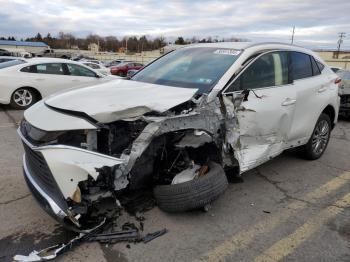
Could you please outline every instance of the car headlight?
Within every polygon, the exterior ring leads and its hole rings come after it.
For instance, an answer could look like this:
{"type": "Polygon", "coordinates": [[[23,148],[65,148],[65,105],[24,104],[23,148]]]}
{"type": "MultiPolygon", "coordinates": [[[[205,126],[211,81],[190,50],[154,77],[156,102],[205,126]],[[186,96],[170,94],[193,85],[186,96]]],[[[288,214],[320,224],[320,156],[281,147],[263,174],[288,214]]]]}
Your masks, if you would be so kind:
{"type": "Polygon", "coordinates": [[[20,126],[20,130],[24,137],[34,144],[47,143],[55,140],[63,133],[65,132],[61,131],[45,131],[40,129],[33,126],[27,121],[24,118],[21,122],[20,126]]]}

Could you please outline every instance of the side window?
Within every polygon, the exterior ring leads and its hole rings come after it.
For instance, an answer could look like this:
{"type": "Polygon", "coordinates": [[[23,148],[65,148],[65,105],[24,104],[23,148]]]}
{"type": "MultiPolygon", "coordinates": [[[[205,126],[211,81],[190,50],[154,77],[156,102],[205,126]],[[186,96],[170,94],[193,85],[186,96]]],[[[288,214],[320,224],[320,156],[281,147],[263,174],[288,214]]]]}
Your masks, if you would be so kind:
{"type": "Polygon", "coordinates": [[[28,72],[26,73],[34,72],[31,70],[32,66],[27,66],[23,68],[19,71],[24,72],[28,72]]]}
{"type": "Polygon", "coordinates": [[[100,69],[100,66],[96,64],[92,63],[86,63],[88,64],[84,64],[94,69],[100,69]]]}
{"type": "Polygon", "coordinates": [[[312,72],[312,68],[310,56],[306,54],[298,52],[291,52],[292,63],[293,73],[293,79],[296,80],[305,78],[313,76],[312,72]]]}
{"type": "Polygon", "coordinates": [[[254,89],[258,88],[278,86],[288,84],[288,56],[286,52],[272,52],[264,55],[260,57],[249,66],[236,80],[225,92],[230,92],[249,89],[254,89]]]}
{"type": "Polygon", "coordinates": [[[28,66],[21,69],[20,71],[23,72],[33,73],[37,73],[37,66],[35,65],[30,65],[32,66],[28,66]]]}
{"type": "Polygon", "coordinates": [[[81,66],[74,64],[67,64],[67,65],[70,75],[77,76],[92,77],[96,77],[96,74],[92,71],[82,66],[81,66]]]}
{"type": "Polygon", "coordinates": [[[321,74],[320,69],[319,69],[315,60],[312,56],[310,56],[312,64],[312,68],[313,74],[314,76],[319,75],[321,74]]]}
{"type": "Polygon", "coordinates": [[[35,68],[37,68],[33,70],[31,67],[31,72],[34,71],[32,72],[43,74],[49,74],[60,75],[64,75],[64,72],[62,64],[58,63],[49,63],[47,64],[39,64],[33,67],[35,68]]]}

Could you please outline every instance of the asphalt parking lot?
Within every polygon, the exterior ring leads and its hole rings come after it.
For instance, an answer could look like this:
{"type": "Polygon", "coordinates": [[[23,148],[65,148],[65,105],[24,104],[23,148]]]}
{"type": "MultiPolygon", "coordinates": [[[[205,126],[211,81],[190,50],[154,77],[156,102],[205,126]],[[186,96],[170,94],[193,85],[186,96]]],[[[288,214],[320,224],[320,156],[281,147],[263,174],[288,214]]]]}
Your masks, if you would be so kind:
{"type": "MultiPolygon", "coordinates": [[[[313,162],[303,160],[294,152],[287,152],[254,170],[244,174],[244,183],[231,184],[223,196],[213,204],[209,212],[198,211],[178,214],[168,214],[161,211],[156,207],[145,213],[145,231],[154,231],[165,227],[169,230],[167,234],[147,244],[121,243],[107,246],[96,243],[85,243],[59,258],[57,261],[236,261],[350,261],[350,121],[341,119],[334,131],[327,150],[321,159],[313,162]]],[[[26,186],[22,174],[21,160],[23,152],[21,143],[16,132],[17,124],[23,116],[23,111],[14,111],[0,106],[0,261],[11,261],[14,254],[27,254],[34,249],[40,249],[70,239],[72,234],[65,231],[37,205],[26,186]]]]}

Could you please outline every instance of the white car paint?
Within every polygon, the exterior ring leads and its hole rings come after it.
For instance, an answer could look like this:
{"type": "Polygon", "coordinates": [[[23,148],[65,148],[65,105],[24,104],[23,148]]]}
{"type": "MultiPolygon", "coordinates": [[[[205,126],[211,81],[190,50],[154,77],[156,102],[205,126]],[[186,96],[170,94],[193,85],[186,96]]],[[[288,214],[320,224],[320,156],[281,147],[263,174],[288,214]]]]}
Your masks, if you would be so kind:
{"type": "Polygon", "coordinates": [[[49,98],[44,102],[48,105],[57,108],[85,113],[100,122],[105,123],[115,121],[120,119],[136,117],[148,112],[153,111],[163,112],[179,104],[187,101],[196,93],[197,89],[182,88],[166,86],[166,87],[153,84],[132,81],[121,79],[97,85],[70,91],[49,98]]]}
{"type": "Polygon", "coordinates": [[[26,63],[1,69],[0,70],[0,104],[10,104],[12,94],[19,88],[25,87],[29,87],[37,90],[42,98],[59,91],[66,89],[101,83],[115,78],[109,76],[105,76],[94,70],[79,63],[70,60],[51,58],[31,58],[33,59],[28,59],[26,63]],[[94,77],[66,75],[48,74],[36,73],[22,72],[21,70],[29,66],[49,64],[52,63],[57,64],[56,63],[81,66],[85,68],[97,76],[94,77]]]}
{"type": "MultiPolygon", "coordinates": [[[[281,153],[286,149],[299,146],[307,143],[320,115],[327,107],[331,107],[334,111],[333,125],[337,122],[339,104],[338,87],[335,81],[337,77],[319,56],[311,51],[303,48],[289,45],[274,43],[256,44],[239,42],[241,43],[221,43],[190,45],[183,48],[204,47],[211,47],[219,49],[228,48],[239,54],[238,58],[215,85],[208,95],[204,95],[199,99],[193,97],[198,89],[172,87],[127,80],[118,80],[82,89],[69,91],[49,98],[25,112],[25,119],[31,124],[43,130],[82,130],[98,128],[97,124],[90,123],[82,116],[82,121],[73,121],[77,116],[68,116],[67,125],[60,115],[60,110],[64,110],[63,115],[68,111],[78,113],[90,117],[100,124],[104,124],[119,120],[131,121],[142,118],[150,122],[138,138],[138,145],[132,146],[130,155],[126,154],[111,160],[121,163],[122,169],[116,164],[116,179],[120,178],[128,164],[137,159],[130,156],[138,150],[145,150],[140,145],[155,133],[160,132],[158,123],[165,119],[169,120],[171,126],[166,125],[166,130],[170,129],[179,121],[179,126],[184,129],[195,123],[194,118],[204,112],[202,121],[210,128],[215,122],[205,122],[213,116],[217,121],[225,119],[225,145],[222,150],[230,151],[231,146],[239,164],[240,172],[245,172],[265,162],[281,153]],[[261,56],[272,51],[295,51],[310,55],[325,65],[320,74],[278,86],[272,86],[254,89],[246,100],[241,99],[238,106],[235,99],[241,95],[242,91],[229,91],[228,87],[238,79],[261,56]],[[186,112],[181,115],[171,115],[146,117],[142,115],[154,111],[164,114],[169,109],[190,100],[196,103],[197,110],[186,112]],[[47,112],[53,116],[49,119],[40,118],[47,112]],[[252,59],[247,59],[258,53],[263,53],[252,59]],[[225,104],[225,113],[219,107],[225,104]],[[43,111],[42,115],[35,113],[43,111]]],[[[87,150],[75,147],[59,145],[31,147],[33,150],[42,152],[54,176],[65,196],[72,196],[78,182],[89,174],[94,175],[92,168],[110,164],[111,156],[100,154],[98,158],[92,159],[87,150]],[[76,175],[77,181],[73,182],[69,179],[76,175]]],[[[118,189],[125,188],[125,184],[120,185],[115,181],[118,189]]],[[[92,155],[96,152],[90,151],[92,155]]]]}
{"type": "Polygon", "coordinates": [[[59,131],[68,130],[85,129],[87,130],[92,129],[96,129],[96,126],[95,126],[86,120],[79,117],[74,116],[66,114],[63,114],[45,105],[44,100],[41,100],[34,105],[28,109],[24,111],[24,118],[28,120],[33,126],[42,130],[49,131],[59,131]],[[44,119],[47,121],[42,121],[44,119]]]}

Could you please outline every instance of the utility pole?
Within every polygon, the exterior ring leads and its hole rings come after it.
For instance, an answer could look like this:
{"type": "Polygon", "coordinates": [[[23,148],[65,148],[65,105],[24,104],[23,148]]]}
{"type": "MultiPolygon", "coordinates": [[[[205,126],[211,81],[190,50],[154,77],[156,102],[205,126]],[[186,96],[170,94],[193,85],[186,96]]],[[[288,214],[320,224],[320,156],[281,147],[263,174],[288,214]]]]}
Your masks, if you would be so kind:
{"type": "Polygon", "coordinates": [[[295,26],[293,26],[292,34],[291,43],[292,45],[294,42],[294,38],[295,30],[295,26]]]}
{"type": "Polygon", "coordinates": [[[345,36],[345,32],[340,32],[339,34],[338,32],[339,38],[337,43],[338,43],[337,53],[336,57],[337,59],[339,58],[340,48],[341,44],[343,43],[343,39],[345,36]]]}

